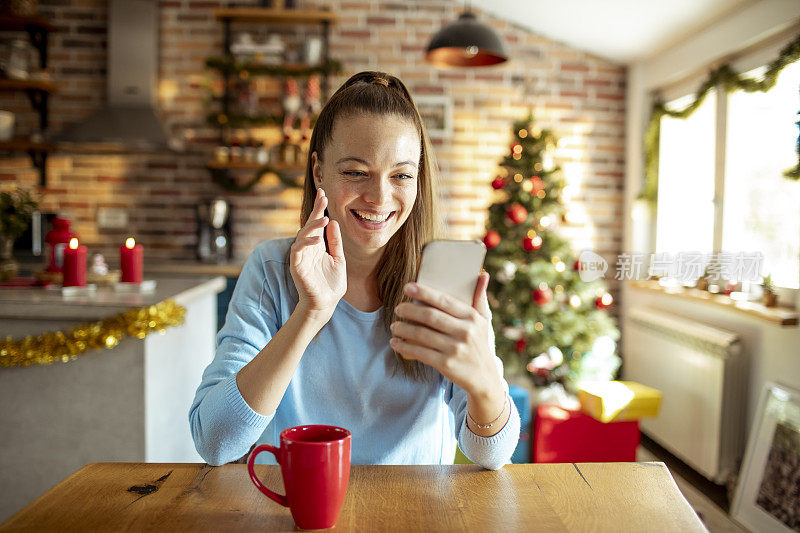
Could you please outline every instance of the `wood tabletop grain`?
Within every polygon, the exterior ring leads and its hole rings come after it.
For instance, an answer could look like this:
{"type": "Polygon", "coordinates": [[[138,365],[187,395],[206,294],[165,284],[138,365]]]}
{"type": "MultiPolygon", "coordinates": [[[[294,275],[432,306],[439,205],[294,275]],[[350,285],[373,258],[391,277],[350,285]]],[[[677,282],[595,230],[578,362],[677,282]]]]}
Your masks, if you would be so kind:
{"type": "MultiPolygon", "coordinates": [[[[684,498],[663,463],[642,463],[512,464],[492,472],[473,465],[413,466],[352,466],[347,495],[335,531],[390,531],[707,531],[684,498]]],[[[290,512],[262,495],[249,480],[246,465],[232,464],[219,467],[197,464],[94,463],[85,466],[35,500],[0,526],[0,531],[129,531],[152,530],[175,531],[296,531],[290,512]]],[[[266,485],[282,493],[279,467],[263,465],[255,468],[266,485]]]]}

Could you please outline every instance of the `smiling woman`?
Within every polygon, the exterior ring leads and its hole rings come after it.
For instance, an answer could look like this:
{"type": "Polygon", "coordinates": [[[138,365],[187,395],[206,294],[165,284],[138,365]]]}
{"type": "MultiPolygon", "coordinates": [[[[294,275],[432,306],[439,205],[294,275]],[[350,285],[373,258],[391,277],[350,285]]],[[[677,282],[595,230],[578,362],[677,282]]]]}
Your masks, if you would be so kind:
{"type": "Polygon", "coordinates": [[[387,115],[352,115],[339,118],[335,125],[331,142],[327,147],[324,161],[315,150],[310,156],[315,186],[324,190],[329,202],[326,215],[339,222],[342,232],[343,246],[351,272],[370,273],[379,258],[383,248],[406,221],[414,206],[417,194],[417,175],[421,149],[420,137],[414,124],[397,116],[387,115]]]}
{"type": "Polygon", "coordinates": [[[236,285],[224,326],[218,334],[216,357],[207,368],[190,411],[193,438],[200,454],[212,465],[239,459],[255,444],[277,444],[281,430],[304,424],[337,425],[352,432],[352,464],[453,464],[457,442],[466,456],[488,469],[498,469],[509,461],[519,438],[520,420],[502,376],[502,364],[495,354],[491,318],[486,296],[487,274],[480,275],[471,306],[415,281],[422,246],[439,234],[435,204],[436,164],[428,137],[410,93],[398,78],[379,72],[362,72],[350,78],[322,109],[311,138],[299,229],[295,237],[262,242],[251,254],[236,285]],[[427,305],[409,305],[412,299],[427,305]]]}

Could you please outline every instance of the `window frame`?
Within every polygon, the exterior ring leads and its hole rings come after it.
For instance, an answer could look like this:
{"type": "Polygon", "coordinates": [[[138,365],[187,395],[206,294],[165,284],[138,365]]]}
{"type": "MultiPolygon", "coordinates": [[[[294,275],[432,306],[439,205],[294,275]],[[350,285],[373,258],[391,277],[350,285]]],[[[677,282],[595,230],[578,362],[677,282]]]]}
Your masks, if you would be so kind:
{"type": "MultiPolygon", "coordinates": [[[[715,108],[715,146],[714,165],[715,171],[714,176],[713,219],[712,254],[718,254],[722,252],[723,225],[724,219],[724,207],[727,147],[729,94],[721,84],[717,84],[714,88],[715,108]]],[[[775,288],[779,291],[781,301],[795,302],[800,289],[779,286],[775,288]]],[[[748,68],[747,71],[754,70],[757,66],[748,68]]],[[[675,95],[675,89],[669,92],[675,95]]],[[[656,234],[659,228],[654,227],[656,234]]],[[[673,101],[681,96],[676,96],[673,101]]],[[[656,211],[659,203],[656,203],[656,211]]],[[[659,220],[656,215],[655,221],[659,220]]]]}

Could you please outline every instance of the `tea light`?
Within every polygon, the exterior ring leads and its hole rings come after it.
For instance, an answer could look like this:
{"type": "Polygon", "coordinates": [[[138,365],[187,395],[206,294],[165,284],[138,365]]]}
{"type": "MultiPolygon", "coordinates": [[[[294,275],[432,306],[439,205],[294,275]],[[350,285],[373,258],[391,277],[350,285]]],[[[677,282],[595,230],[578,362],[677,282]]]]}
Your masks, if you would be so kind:
{"type": "Polygon", "coordinates": [[[82,287],[86,286],[87,272],[87,246],[79,245],[78,238],[72,238],[64,251],[63,280],[62,287],[74,287],[72,286],[82,287]]]}
{"type": "Polygon", "coordinates": [[[126,239],[125,244],[120,247],[121,282],[141,283],[143,275],[143,248],[141,244],[136,244],[134,238],[130,237],[126,239]]]}

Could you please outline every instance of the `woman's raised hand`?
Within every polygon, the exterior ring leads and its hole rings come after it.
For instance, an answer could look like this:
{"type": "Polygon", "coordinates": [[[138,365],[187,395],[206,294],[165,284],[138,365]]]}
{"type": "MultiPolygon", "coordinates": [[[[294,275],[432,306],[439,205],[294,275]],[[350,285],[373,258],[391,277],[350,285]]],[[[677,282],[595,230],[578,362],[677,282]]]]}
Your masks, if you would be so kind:
{"type": "Polygon", "coordinates": [[[339,223],[330,220],[324,213],[328,201],[322,188],[318,188],[313,209],[306,223],[299,231],[291,247],[290,271],[300,298],[298,308],[315,318],[327,321],[347,289],[346,266],[339,223]],[[322,231],[327,231],[327,237],[330,254],[326,249],[322,231]]]}

